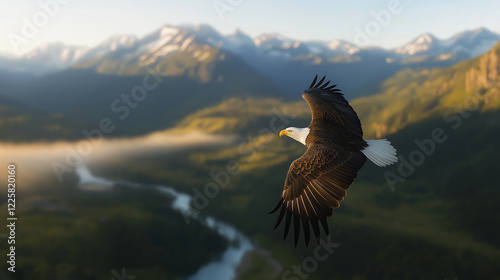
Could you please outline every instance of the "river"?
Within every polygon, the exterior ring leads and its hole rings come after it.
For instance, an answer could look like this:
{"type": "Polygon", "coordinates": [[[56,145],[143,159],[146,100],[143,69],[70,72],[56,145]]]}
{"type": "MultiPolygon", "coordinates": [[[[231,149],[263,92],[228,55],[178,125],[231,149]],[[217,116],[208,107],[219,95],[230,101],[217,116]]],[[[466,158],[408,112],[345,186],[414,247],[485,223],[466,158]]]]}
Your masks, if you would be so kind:
{"type": "MultiPolygon", "coordinates": [[[[187,280],[204,280],[208,279],[229,280],[234,279],[236,275],[236,268],[240,263],[245,253],[254,250],[254,247],[250,240],[233,226],[209,216],[205,217],[196,216],[191,206],[192,196],[179,192],[173,188],[168,186],[154,186],[160,193],[175,198],[171,205],[172,209],[182,212],[198,220],[209,228],[214,229],[223,237],[227,239],[231,245],[226,250],[219,259],[209,263],[200,268],[197,272],[187,278],[187,280]]],[[[80,179],[79,184],[80,190],[93,191],[100,191],[116,187],[116,185],[139,188],[145,185],[131,182],[118,182],[95,176],[90,171],[87,166],[83,165],[76,168],[76,173],[80,179]]]]}

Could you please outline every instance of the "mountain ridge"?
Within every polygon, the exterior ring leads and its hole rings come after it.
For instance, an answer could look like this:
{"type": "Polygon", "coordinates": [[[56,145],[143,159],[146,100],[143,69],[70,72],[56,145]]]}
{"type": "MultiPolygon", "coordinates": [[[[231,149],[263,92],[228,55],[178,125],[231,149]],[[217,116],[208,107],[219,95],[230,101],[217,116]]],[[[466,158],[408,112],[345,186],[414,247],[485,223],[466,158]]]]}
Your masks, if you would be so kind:
{"type": "MultiPolygon", "coordinates": [[[[77,46],[66,46],[61,43],[47,43],[26,53],[19,60],[27,64],[30,60],[39,61],[40,57],[51,58],[44,60],[49,71],[70,67],[76,63],[82,63],[108,53],[112,53],[121,48],[130,48],[151,37],[161,35],[162,30],[168,29],[188,33],[201,43],[206,43],[214,47],[220,47],[235,54],[241,55],[248,52],[269,57],[281,57],[285,59],[300,60],[310,63],[316,64],[331,60],[335,58],[350,61],[356,60],[356,54],[361,51],[368,52],[374,47],[361,47],[345,40],[300,40],[289,38],[277,33],[265,33],[252,38],[238,28],[233,34],[222,35],[211,26],[206,24],[194,25],[187,24],[179,25],[172,25],[166,24],[141,38],[134,35],[113,35],[92,48],[77,46]],[[62,52],[75,52],[73,59],[69,60],[64,56],[56,55],[62,52]]],[[[393,60],[399,60],[416,55],[430,55],[436,59],[446,60],[456,58],[461,60],[473,57],[485,52],[496,42],[500,40],[500,35],[482,27],[472,30],[467,30],[456,34],[447,39],[440,39],[429,33],[424,33],[402,46],[393,49],[375,48],[385,51],[388,59],[393,60]],[[458,55],[442,56],[459,51],[458,55]]]]}
{"type": "Polygon", "coordinates": [[[384,81],[378,94],[353,100],[352,104],[365,125],[363,129],[367,135],[380,138],[393,133],[413,123],[432,117],[440,117],[447,121],[452,115],[465,111],[485,111],[496,110],[500,108],[500,43],[489,51],[481,56],[464,61],[448,68],[428,69],[419,70],[405,69],[394,76],[384,81]],[[392,100],[391,106],[387,106],[387,100],[392,100]]]}
{"type": "Polygon", "coordinates": [[[350,92],[350,100],[358,97],[372,95],[378,91],[380,83],[402,69],[409,68],[415,69],[419,68],[446,67],[470,58],[492,47],[495,42],[500,39],[500,35],[483,28],[461,32],[444,41],[430,34],[423,35],[399,49],[384,49],[377,47],[359,47],[349,42],[340,40],[322,41],[301,41],[275,33],[268,33],[252,38],[239,29],[229,35],[222,35],[210,25],[204,24],[194,25],[190,24],[172,25],[167,24],[140,38],[127,35],[112,36],[94,48],[73,51],[78,53],[77,59],[51,62],[49,58],[60,59],[62,53],[61,46],[55,47],[54,53],[49,52],[47,46],[43,52],[33,52],[29,58],[18,61],[7,60],[2,62],[3,67],[15,72],[31,71],[41,75],[71,68],[92,70],[102,74],[131,76],[147,74],[148,69],[157,69],[164,74],[179,77],[185,75],[204,82],[220,78],[212,74],[214,65],[222,62],[230,64],[234,62],[233,68],[246,64],[256,70],[264,77],[291,95],[307,83],[314,73],[327,73],[339,81],[341,86],[346,92],[350,92]]]}

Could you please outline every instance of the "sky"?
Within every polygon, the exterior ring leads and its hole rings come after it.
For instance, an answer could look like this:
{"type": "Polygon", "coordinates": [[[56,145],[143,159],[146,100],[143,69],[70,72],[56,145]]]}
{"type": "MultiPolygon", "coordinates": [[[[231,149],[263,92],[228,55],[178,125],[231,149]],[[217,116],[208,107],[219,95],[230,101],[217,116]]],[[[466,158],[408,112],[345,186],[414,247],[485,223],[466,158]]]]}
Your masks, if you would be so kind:
{"type": "Polygon", "coordinates": [[[115,34],[133,34],[141,37],[156,30],[166,24],[210,24],[222,34],[229,34],[238,29],[253,37],[266,33],[278,33],[291,38],[302,40],[320,40],[327,41],[341,39],[360,45],[373,45],[389,48],[401,46],[423,33],[431,33],[440,38],[448,38],[461,31],[484,27],[500,34],[500,0],[473,1],[457,0],[353,0],[349,1],[287,0],[147,0],[140,1],[123,0],[0,0],[0,55],[19,56],[42,44],[50,42],[61,42],[71,45],[94,46],[115,34]]]}

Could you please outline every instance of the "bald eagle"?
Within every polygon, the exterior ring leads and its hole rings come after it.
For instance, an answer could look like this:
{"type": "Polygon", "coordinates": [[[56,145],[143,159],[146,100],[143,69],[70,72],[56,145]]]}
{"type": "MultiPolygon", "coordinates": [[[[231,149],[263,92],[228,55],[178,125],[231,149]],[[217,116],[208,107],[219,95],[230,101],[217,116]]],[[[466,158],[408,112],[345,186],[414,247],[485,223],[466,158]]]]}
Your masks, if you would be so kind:
{"type": "Polygon", "coordinates": [[[346,100],[336,85],[328,86],[330,81],[324,83],[325,77],[316,83],[317,74],[310,86],[302,95],[308,104],[312,114],[312,120],[309,126],[305,128],[288,127],[280,132],[280,136],[288,136],[305,145],[307,149],[303,155],[291,163],[285,182],[281,198],[270,214],[280,210],[275,229],[279,226],[286,214],[284,234],[286,240],[293,217],[295,245],[297,245],[302,225],[306,246],[308,246],[310,237],[310,224],[319,244],[320,235],[319,222],[328,236],[329,233],[328,225],[326,219],[333,214],[332,210],[340,206],[339,202],[343,200],[346,195],[346,191],[353,182],[358,172],[365,163],[367,158],[378,166],[385,166],[397,162],[396,151],[387,139],[373,140],[364,140],[361,123],[356,113],[346,100]]]}

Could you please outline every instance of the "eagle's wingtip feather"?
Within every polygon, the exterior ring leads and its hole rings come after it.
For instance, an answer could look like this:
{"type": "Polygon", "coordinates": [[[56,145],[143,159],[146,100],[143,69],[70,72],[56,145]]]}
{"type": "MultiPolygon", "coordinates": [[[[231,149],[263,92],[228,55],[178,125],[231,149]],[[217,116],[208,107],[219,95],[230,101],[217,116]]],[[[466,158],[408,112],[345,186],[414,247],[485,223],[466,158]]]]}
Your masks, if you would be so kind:
{"type": "Polygon", "coordinates": [[[329,80],[324,83],[323,82],[325,81],[326,77],[326,75],[321,78],[317,83],[318,75],[316,74],[313,80],[308,89],[308,90],[315,89],[327,90],[328,91],[337,93],[341,91],[340,90],[335,88],[337,85],[328,86],[331,81],[329,80]]]}

